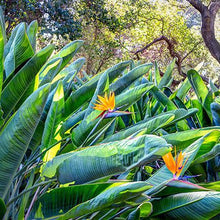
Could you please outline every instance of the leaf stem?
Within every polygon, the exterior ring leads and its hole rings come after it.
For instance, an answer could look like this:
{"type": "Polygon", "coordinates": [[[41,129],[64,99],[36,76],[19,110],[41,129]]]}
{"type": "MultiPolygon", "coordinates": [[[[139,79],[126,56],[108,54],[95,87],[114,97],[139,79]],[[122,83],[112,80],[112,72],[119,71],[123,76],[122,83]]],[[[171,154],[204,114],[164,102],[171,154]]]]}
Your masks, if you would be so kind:
{"type": "Polygon", "coordinates": [[[35,185],[34,186],[27,189],[23,191],[18,195],[11,199],[7,204],[8,207],[11,203],[12,203],[17,199],[28,192],[34,190],[32,189],[38,188],[38,187],[52,182],[58,180],[55,178],[47,181],[45,181],[35,185]]]}

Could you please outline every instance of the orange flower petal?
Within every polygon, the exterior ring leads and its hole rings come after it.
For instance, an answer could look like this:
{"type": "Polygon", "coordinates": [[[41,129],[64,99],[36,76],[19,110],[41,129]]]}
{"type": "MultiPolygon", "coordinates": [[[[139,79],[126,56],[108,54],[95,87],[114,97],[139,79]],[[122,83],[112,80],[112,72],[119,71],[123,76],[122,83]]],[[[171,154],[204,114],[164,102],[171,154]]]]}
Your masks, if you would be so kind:
{"type": "Polygon", "coordinates": [[[172,155],[170,151],[169,153],[168,153],[162,157],[168,169],[174,174],[176,173],[176,164],[172,155]]]}
{"type": "Polygon", "coordinates": [[[113,92],[111,93],[110,94],[108,98],[107,93],[105,93],[104,97],[103,97],[99,95],[98,94],[98,99],[100,99],[95,102],[97,102],[93,108],[97,110],[103,111],[108,110],[114,110],[115,106],[115,96],[113,92]]]}

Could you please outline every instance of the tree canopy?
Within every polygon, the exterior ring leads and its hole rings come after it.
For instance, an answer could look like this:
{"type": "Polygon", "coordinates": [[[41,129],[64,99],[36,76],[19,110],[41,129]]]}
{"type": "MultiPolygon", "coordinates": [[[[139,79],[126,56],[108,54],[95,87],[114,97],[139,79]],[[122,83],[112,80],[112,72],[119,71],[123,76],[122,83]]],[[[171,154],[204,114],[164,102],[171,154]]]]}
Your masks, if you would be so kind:
{"type": "Polygon", "coordinates": [[[177,70],[177,76],[184,76],[186,71],[190,68],[195,67],[200,63],[204,62],[202,69],[204,75],[215,77],[219,72],[218,56],[219,34],[220,27],[219,16],[219,3],[214,1],[209,1],[179,0],[181,1],[167,0],[156,1],[148,0],[123,0],[119,1],[111,0],[96,0],[92,1],[84,0],[61,0],[57,1],[51,0],[46,1],[26,0],[13,1],[11,0],[0,0],[5,12],[7,28],[8,33],[12,30],[14,26],[22,20],[29,22],[34,19],[38,20],[40,28],[40,41],[43,46],[52,42],[59,48],[69,41],[76,39],[81,39],[85,41],[83,54],[87,59],[87,65],[85,70],[89,74],[94,74],[106,67],[111,65],[116,60],[129,59],[146,60],[151,61],[158,60],[162,68],[168,64],[172,58],[176,58],[177,70]],[[211,32],[208,36],[204,29],[203,16],[200,9],[196,5],[198,3],[208,10],[212,10],[214,14],[213,20],[215,22],[211,32]],[[202,36],[200,30],[202,24],[202,36]],[[217,33],[215,37],[213,33],[217,33]],[[213,40],[210,36],[214,36],[213,40]],[[59,43],[61,39],[63,43],[59,43]]]}

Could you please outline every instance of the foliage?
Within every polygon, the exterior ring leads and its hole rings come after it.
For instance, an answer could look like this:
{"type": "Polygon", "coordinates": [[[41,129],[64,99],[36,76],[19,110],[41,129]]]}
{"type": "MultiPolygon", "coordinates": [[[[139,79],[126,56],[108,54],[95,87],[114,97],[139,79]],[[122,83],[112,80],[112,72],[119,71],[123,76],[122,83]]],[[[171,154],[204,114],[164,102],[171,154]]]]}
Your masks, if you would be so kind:
{"type": "Polygon", "coordinates": [[[219,90],[212,82],[210,88],[203,82],[198,72],[189,69],[186,81],[173,91],[169,87],[173,79],[174,60],[167,66],[164,76],[160,76],[157,63],[138,64],[131,61],[125,61],[117,64],[91,78],[85,74],[80,77],[79,72],[85,62],[84,58],[72,59],[83,43],[80,39],[69,43],[53,56],[54,47],[50,45],[35,53],[36,38],[34,29],[37,25],[23,23],[16,26],[8,41],[5,37],[4,23],[1,23],[0,41],[1,69],[0,75],[1,95],[0,146],[0,216],[6,219],[43,219],[47,218],[60,219],[80,218],[93,219],[113,219],[117,217],[122,219],[169,218],[192,218],[191,210],[197,210],[193,214],[193,219],[205,219],[214,217],[220,214],[219,199],[219,140],[220,136],[219,117],[219,90]],[[167,168],[161,158],[172,150],[172,146],[176,146],[177,151],[184,151],[184,166],[181,170],[180,178],[173,178],[172,174],[167,168]],[[99,110],[94,109],[94,104],[98,98],[111,91],[115,94],[115,109],[109,109],[107,118],[101,117],[99,110]]]}
{"type": "MultiPolygon", "coordinates": [[[[204,75],[214,77],[218,77],[219,68],[217,64],[211,57],[203,42],[200,32],[200,25],[201,21],[200,16],[197,11],[188,6],[187,1],[168,1],[164,0],[156,1],[143,1],[126,0],[121,1],[107,0],[96,0],[92,1],[82,0],[73,1],[69,0],[62,0],[56,1],[52,0],[40,2],[35,0],[20,0],[15,2],[7,1],[0,1],[6,13],[7,34],[21,21],[25,21],[29,23],[36,18],[40,27],[40,41],[41,47],[53,43],[60,49],[70,40],[81,38],[84,42],[83,50],[79,53],[86,58],[86,67],[83,69],[89,74],[95,74],[121,60],[135,58],[134,52],[141,48],[145,45],[151,43],[154,39],[163,35],[170,39],[173,43],[175,48],[175,52],[180,54],[182,61],[181,65],[185,74],[189,68],[195,68],[197,64],[203,62],[202,69],[204,75]]],[[[141,62],[148,62],[159,61],[162,71],[163,71],[171,59],[169,51],[165,42],[161,42],[151,46],[148,50],[141,54],[141,62]]],[[[219,39],[219,25],[216,23],[216,31],[217,39],[219,39]]],[[[179,79],[180,77],[176,72],[175,78],[179,79]]]]}

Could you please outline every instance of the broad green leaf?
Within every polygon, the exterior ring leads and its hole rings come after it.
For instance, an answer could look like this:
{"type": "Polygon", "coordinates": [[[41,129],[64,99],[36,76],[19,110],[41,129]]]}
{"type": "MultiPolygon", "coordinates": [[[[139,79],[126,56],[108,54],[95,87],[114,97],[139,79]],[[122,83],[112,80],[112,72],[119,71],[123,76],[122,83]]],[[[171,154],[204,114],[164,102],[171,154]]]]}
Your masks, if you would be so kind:
{"type": "Polygon", "coordinates": [[[198,139],[207,134],[213,131],[220,131],[220,127],[216,127],[209,127],[198,129],[183,131],[177,133],[173,133],[166,135],[163,136],[164,139],[169,143],[177,148],[177,150],[181,150],[184,149],[198,139]]]}
{"type": "Polygon", "coordinates": [[[178,219],[186,219],[203,220],[210,219],[220,213],[220,205],[219,207],[220,199],[220,193],[218,192],[210,192],[204,191],[206,192],[199,192],[183,193],[177,194],[158,200],[154,200],[152,203],[154,208],[152,216],[155,216],[163,214],[163,218],[178,219]]]}
{"type": "Polygon", "coordinates": [[[104,143],[117,140],[121,140],[121,139],[129,137],[131,135],[145,134],[149,134],[154,132],[161,128],[167,127],[181,120],[191,116],[193,114],[198,110],[194,109],[189,109],[188,111],[184,109],[179,109],[175,110],[163,113],[156,116],[140,122],[132,126],[118,132],[110,137],[103,140],[102,142],[104,143]]]}
{"type": "Polygon", "coordinates": [[[201,77],[198,73],[197,71],[193,70],[189,70],[187,73],[188,78],[190,83],[191,83],[192,87],[194,90],[198,99],[203,106],[207,113],[210,118],[212,117],[210,108],[210,104],[213,102],[212,93],[208,91],[208,89],[201,77]]]}
{"type": "Polygon", "coordinates": [[[32,46],[34,53],[36,50],[36,36],[38,28],[38,24],[37,20],[32,21],[28,26],[27,29],[27,34],[30,42],[32,46]]]}
{"type": "Polygon", "coordinates": [[[133,183],[128,183],[118,186],[116,186],[106,190],[94,198],[90,200],[80,204],[74,207],[65,214],[57,219],[61,220],[73,218],[74,219],[81,216],[101,210],[110,206],[113,204],[121,202],[138,196],[145,191],[151,187],[144,182],[135,182],[133,183]]]}
{"type": "MultiPolygon", "coordinates": [[[[165,107],[167,107],[168,112],[169,110],[173,110],[177,109],[176,105],[163,93],[156,87],[154,86],[151,90],[151,91],[156,99],[158,101],[165,107]]],[[[189,128],[187,124],[183,121],[181,121],[177,123],[178,127],[182,130],[187,130],[189,128]]]]}
{"type": "Polygon", "coordinates": [[[84,118],[86,121],[87,116],[93,111],[94,111],[94,104],[98,99],[98,95],[103,95],[109,88],[109,79],[108,74],[106,71],[105,73],[101,75],[97,85],[96,89],[92,98],[90,102],[88,107],[87,108],[84,118]]]}
{"type": "Polygon", "coordinates": [[[217,157],[220,153],[220,144],[215,145],[211,150],[207,150],[209,151],[203,155],[194,162],[195,163],[202,163],[212,159],[213,158],[217,157]]]}
{"type": "Polygon", "coordinates": [[[72,42],[71,42],[65,46],[54,56],[52,57],[54,58],[58,58],[56,57],[62,58],[63,61],[58,72],[64,68],[77,52],[79,48],[83,45],[83,41],[81,40],[76,40],[72,42]]]}
{"type": "Polygon", "coordinates": [[[154,67],[154,78],[155,86],[158,86],[160,82],[161,79],[160,74],[160,70],[159,70],[157,62],[155,60],[154,67]]]}
{"type": "Polygon", "coordinates": [[[191,87],[191,85],[188,79],[189,78],[186,78],[183,83],[182,83],[180,87],[177,91],[177,92],[176,96],[178,97],[183,101],[186,95],[190,89],[191,87]]]}
{"type": "Polygon", "coordinates": [[[46,218],[53,217],[61,215],[65,213],[74,206],[78,205],[91,199],[97,196],[102,192],[108,188],[116,185],[118,184],[106,183],[100,183],[98,184],[91,184],[79,185],[64,187],[57,188],[45,193],[36,201],[29,217],[29,219],[42,218],[46,218]]]}
{"type": "MultiPolygon", "coordinates": [[[[61,140],[60,131],[59,132],[60,128],[61,125],[64,107],[64,94],[62,82],[60,81],[58,84],[56,91],[53,97],[53,101],[51,105],[45,122],[43,135],[42,138],[42,144],[41,142],[42,148],[40,149],[44,150],[58,141],[61,140]]],[[[43,161],[48,161],[54,157],[60,148],[61,143],[59,143],[49,150],[45,155],[43,159],[43,161]]]]}
{"type": "Polygon", "coordinates": [[[213,80],[209,79],[209,84],[211,89],[213,93],[220,91],[219,90],[216,86],[212,81],[213,80]]]}
{"type": "Polygon", "coordinates": [[[193,100],[191,99],[190,101],[193,108],[197,108],[198,110],[197,114],[196,114],[199,125],[199,127],[204,127],[205,121],[204,110],[201,103],[197,100],[199,99],[195,99],[193,100]]]}
{"type": "Polygon", "coordinates": [[[4,215],[6,211],[6,207],[4,202],[2,198],[0,198],[0,219],[3,219],[4,215]]]}
{"type": "Polygon", "coordinates": [[[171,113],[169,114],[170,113],[163,115],[159,115],[154,118],[152,118],[149,120],[145,122],[141,122],[133,126],[127,128],[118,132],[110,137],[103,140],[102,143],[105,143],[118,140],[123,140],[121,139],[127,138],[137,132],[140,131],[146,134],[149,134],[159,128],[162,127],[167,124],[175,118],[175,115],[171,113]]]}
{"type": "Polygon", "coordinates": [[[220,191],[220,181],[216,181],[216,182],[202,183],[198,184],[201,186],[211,190],[220,191]]]}
{"type": "Polygon", "coordinates": [[[60,183],[66,183],[74,181],[78,184],[89,182],[107,176],[109,176],[123,172],[137,166],[140,166],[158,158],[163,155],[171,149],[164,139],[156,136],[150,135],[146,135],[135,138],[112,142],[90,147],[83,150],[74,152],[71,157],[69,157],[60,164],[57,170],[58,179],[60,183]]]}
{"type": "MultiPolygon", "coordinates": [[[[64,87],[64,90],[68,90],[71,88],[67,88],[65,87],[70,87],[69,84],[73,79],[82,67],[83,66],[85,62],[85,58],[79,58],[73,62],[68,66],[60,71],[54,78],[52,82],[53,84],[61,79],[62,79],[64,87]]],[[[66,98],[66,95],[65,96],[66,98]]]]}
{"type": "Polygon", "coordinates": [[[16,33],[16,35],[12,44],[11,45],[9,52],[6,57],[4,63],[5,73],[7,78],[11,73],[13,73],[16,68],[23,63],[29,59],[34,55],[34,52],[31,45],[26,32],[26,27],[25,23],[22,23],[19,27],[16,33]]]}
{"type": "Polygon", "coordinates": [[[216,126],[220,126],[220,105],[218,103],[214,102],[212,103],[211,104],[211,109],[213,120],[213,124],[216,126]]]}
{"type": "Polygon", "coordinates": [[[86,110],[82,110],[84,111],[80,111],[69,118],[65,121],[63,123],[61,129],[61,134],[64,135],[65,133],[66,132],[74,126],[76,125],[81,121],[82,121],[85,115],[86,110]]]}
{"type": "Polygon", "coordinates": [[[191,82],[192,87],[194,90],[199,100],[203,105],[205,100],[205,99],[208,94],[208,89],[201,77],[198,73],[198,72],[192,69],[188,71],[187,74],[190,84],[191,82]]]}
{"type": "Polygon", "coordinates": [[[0,9],[0,24],[2,32],[4,43],[5,45],[7,42],[6,30],[5,25],[4,13],[1,6],[0,9]]]}
{"type": "Polygon", "coordinates": [[[159,191],[154,194],[154,197],[162,197],[176,194],[181,193],[190,192],[194,192],[208,190],[205,188],[187,181],[173,179],[164,184],[164,185],[161,190],[157,190],[159,191]]]}
{"type": "Polygon", "coordinates": [[[47,83],[50,83],[56,75],[57,74],[59,70],[63,60],[61,59],[63,58],[55,58],[51,60],[44,65],[41,69],[39,73],[40,80],[40,84],[39,87],[47,83]]]}
{"type": "Polygon", "coordinates": [[[175,60],[176,62],[175,58],[168,66],[163,76],[160,81],[159,85],[158,86],[159,89],[161,89],[165,86],[167,86],[171,79],[172,72],[175,65],[175,60]]]}
{"type": "Polygon", "coordinates": [[[115,83],[111,84],[109,90],[115,92],[116,95],[121,93],[121,92],[127,88],[136,80],[140,77],[142,76],[148,72],[152,66],[152,64],[143,64],[133,69],[122,77],[118,79],[115,83]]]}
{"type": "Polygon", "coordinates": [[[8,54],[10,50],[12,44],[16,36],[16,34],[18,30],[20,27],[21,25],[22,27],[23,23],[19,23],[13,30],[10,37],[8,41],[5,45],[4,52],[4,57],[5,59],[8,54]]]}
{"type": "Polygon", "coordinates": [[[72,156],[75,151],[73,151],[63,154],[59,155],[55,157],[51,160],[46,163],[43,167],[42,172],[42,176],[50,178],[54,177],[56,174],[57,168],[63,161],[72,156]]]}
{"type": "Polygon", "coordinates": [[[6,195],[14,176],[16,173],[20,165],[27,148],[36,128],[43,110],[50,87],[49,85],[46,85],[41,88],[32,94],[23,104],[10,121],[4,128],[0,135],[0,196],[4,199],[6,195]]]}
{"type": "Polygon", "coordinates": [[[141,204],[135,209],[135,210],[130,213],[127,219],[128,220],[137,220],[141,218],[146,218],[152,213],[153,209],[153,207],[151,203],[149,202],[145,202],[141,204]]]}
{"type": "Polygon", "coordinates": [[[154,96],[165,108],[166,105],[168,110],[172,110],[177,109],[177,108],[173,102],[163,93],[156,87],[154,86],[151,90],[154,96]]]}
{"type": "Polygon", "coordinates": [[[27,62],[23,68],[18,72],[2,91],[2,97],[1,101],[2,105],[2,108],[4,112],[4,117],[7,117],[12,111],[23,95],[27,90],[33,79],[38,72],[42,65],[44,64],[51,54],[54,48],[51,44],[38,53],[31,59],[27,62]]]}
{"type": "MultiPolygon", "coordinates": [[[[66,116],[68,116],[76,110],[86,102],[90,100],[88,99],[91,99],[95,91],[98,81],[100,77],[100,74],[94,77],[86,83],[76,91],[71,94],[65,103],[66,107],[66,113],[65,111],[66,116]]],[[[110,83],[116,78],[129,66],[130,62],[131,61],[125,61],[114,66],[105,71],[106,72],[108,73],[109,79],[109,83],[110,83]]]]}
{"type": "MultiPolygon", "coordinates": [[[[4,33],[1,24],[0,27],[0,97],[1,99],[1,95],[3,83],[4,65],[4,38],[3,33],[4,33]]],[[[2,9],[0,7],[0,13],[2,9]]]]}

